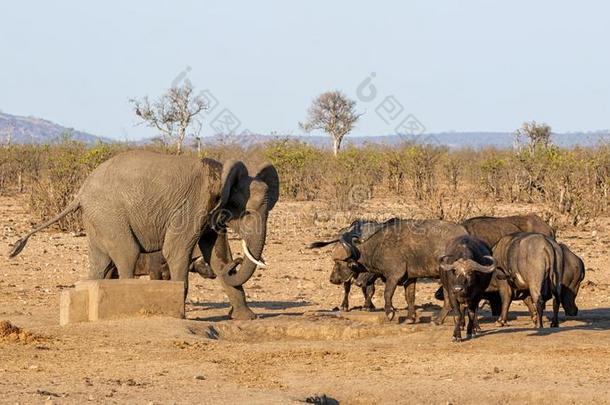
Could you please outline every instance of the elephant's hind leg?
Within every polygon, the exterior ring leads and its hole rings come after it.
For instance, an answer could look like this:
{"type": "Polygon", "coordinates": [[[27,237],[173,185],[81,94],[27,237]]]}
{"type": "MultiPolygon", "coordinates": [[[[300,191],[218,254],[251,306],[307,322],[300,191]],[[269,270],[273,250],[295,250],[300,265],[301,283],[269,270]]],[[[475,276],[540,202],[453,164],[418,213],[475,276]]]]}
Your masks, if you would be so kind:
{"type": "Polygon", "coordinates": [[[119,278],[134,278],[136,263],[140,253],[141,249],[139,244],[129,229],[119,234],[115,233],[112,241],[108,245],[108,249],[109,255],[118,270],[119,278]]]}
{"type": "Polygon", "coordinates": [[[105,250],[100,248],[91,241],[89,241],[89,261],[90,265],[88,279],[102,279],[106,278],[108,272],[115,270],[110,257],[105,250]]]}

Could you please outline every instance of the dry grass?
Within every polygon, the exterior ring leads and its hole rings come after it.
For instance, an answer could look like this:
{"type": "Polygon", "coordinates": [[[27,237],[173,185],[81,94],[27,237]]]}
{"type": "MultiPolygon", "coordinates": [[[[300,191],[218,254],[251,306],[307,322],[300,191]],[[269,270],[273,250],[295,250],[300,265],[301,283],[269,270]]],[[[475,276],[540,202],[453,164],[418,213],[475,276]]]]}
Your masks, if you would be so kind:
{"type": "MultiPolygon", "coordinates": [[[[552,146],[531,147],[514,150],[448,150],[443,147],[408,144],[396,147],[371,145],[361,148],[347,147],[335,158],[330,151],[291,141],[277,141],[262,145],[242,146],[229,140],[223,144],[202,149],[202,155],[222,160],[240,159],[254,167],[267,160],[277,167],[281,180],[281,197],[285,200],[324,201],[330,211],[352,211],[374,196],[395,197],[423,207],[430,217],[457,221],[483,212],[479,207],[505,203],[532,203],[542,207],[545,216],[558,227],[583,225],[610,211],[610,145],[601,145],[597,148],[562,149],[552,146]]],[[[97,145],[90,148],[69,139],[58,144],[42,146],[16,146],[0,150],[0,193],[12,192],[29,193],[31,211],[37,220],[49,218],[65,207],[88,174],[102,162],[119,152],[133,147],[126,145],[97,145]]],[[[67,218],[58,224],[62,230],[80,230],[80,219],[76,216],[67,218]]]]}

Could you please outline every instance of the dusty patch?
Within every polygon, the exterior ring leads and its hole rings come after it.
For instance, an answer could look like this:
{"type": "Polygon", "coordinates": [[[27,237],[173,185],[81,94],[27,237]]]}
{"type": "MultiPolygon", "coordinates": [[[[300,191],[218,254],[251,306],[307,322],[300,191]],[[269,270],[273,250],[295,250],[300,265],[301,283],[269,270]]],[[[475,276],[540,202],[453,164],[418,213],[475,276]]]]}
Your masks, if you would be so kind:
{"type": "MultiPolygon", "coordinates": [[[[354,310],[346,313],[330,310],[340,304],[344,289],[328,282],[332,262],[328,250],[312,251],[304,248],[310,241],[326,238],[353,217],[366,216],[383,220],[392,216],[415,217],[422,215],[415,205],[389,199],[368,200],[360,212],[348,213],[341,221],[321,221],[314,216],[322,210],[319,203],[297,202],[279,203],[271,214],[268,241],[265,253],[269,268],[257,271],[245,287],[252,309],[260,318],[252,321],[229,321],[227,300],[217,280],[207,280],[191,275],[186,320],[144,315],[129,319],[58,326],[59,292],[87,275],[87,240],[64,233],[43,232],[34,236],[20,256],[10,260],[0,260],[0,319],[11,319],[2,327],[7,335],[18,336],[39,333],[46,335],[53,344],[12,344],[0,337],[0,390],[3,402],[38,403],[48,400],[60,403],[240,403],[257,404],[320,403],[324,398],[350,404],[389,403],[609,403],[610,367],[610,276],[607,264],[610,258],[610,221],[604,217],[588,228],[569,228],[559,232],[559,238],[585,259],[587,274],[577,301],[580,310],[577,318],[566,319],[561,311],[559,329],[534,330],[523,303],[512,303],[508,328],[497,328],[488,310],[482,311],[482,336],[459,344],[451,343],[452,323],[451,316],[443,327],[431,323],[441,304],[433,298],[438,282],[417,282],[418,324],[400,321],[406,304],[401,290],[393,297],[399,323],[384,321],[382,310],[375,313],[354,310]]],[[[0,196],[0,220],[15,230],[0,235],[0,254],[6,253],[16,238],[31,226],[24,199],[0,196]]],[[[534,205],[489,206],[484,212],[505,215],[536,211],[534,205]]],[[[362,292],[354,287],[350,299],[351,306],[363,305],[362,292]]],[[[383,308],[383,284],[379,282],[373,302],[379,308],[383,308]]],[[[239,241],[231,240],[234,251],[240,252],[239,241]]]]}
{"type": "Polygon", "coordinates": [[[21,343],[25,344],[32,343],[38,343],[44,340],[41,336],[37,335],[13,325],[10,321],[6,320],[2,320],[0,323],[0,342],[21,343]]]}

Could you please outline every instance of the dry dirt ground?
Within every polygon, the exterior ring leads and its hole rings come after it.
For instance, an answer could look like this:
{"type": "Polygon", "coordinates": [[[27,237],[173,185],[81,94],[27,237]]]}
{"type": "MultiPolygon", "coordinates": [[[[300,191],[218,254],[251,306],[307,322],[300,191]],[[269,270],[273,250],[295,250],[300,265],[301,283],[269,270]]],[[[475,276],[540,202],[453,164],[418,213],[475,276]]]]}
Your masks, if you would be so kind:
{"type": "MultiPolygon", "coordinates": [[[[32,225],[24,197],[0,197],[0,222],[3,227],[0,250],[0,319],[23,329],[21,334],[8,331],[9,325],[0,326],[0,403],[162,403],[284,403],[312,402],[326,394],[327,403],[367,404],[372,403],[610,403],[610,276],[607,262],[610,257],[610,220],[604,217],[586,228],[561,230],[558,236],[586,261],[587,275],[577,302],[582,311],[577,318],[566,321],[562,311],[560,329],[533,330],[523,304],[514,303],[510,328],[496,328],[489,312],[482,312],[483,336],[459,344],[451,343],[452,320],[439,327],[429,321],[439,308],[433,297],[437,281],[418,284],[419,324],[381,322],[378,313],[369,314],[354,310],[344,316],[331,310],[340,304],[343,289],[328,282],[331,261],[327,249],[317,252],[304,249],[305,243],[328,236],[359,213],[329,215],[322,204],[299,202],[279,203],[272,214],[266,256],[269,267],[259,271],[246,286],[250,303],[261,318],[253,321],[228,321],[226,300],[217,282],[192,276],[185,320],[152,317],[58,326],[60,291],[86,276],[87,262],[86,238],[49,230],[33,237],[22,254],[11,261],[5,258],[10,244],[32,225]]],[[[377,218],[421,216],[416,206],[375,199],[359,209],[377,218]]],[[[494,214],[523,213],[534,210],[533,206],[489,207],[494,214]]],[[[352,290],[351,305],[362,304],[361,292],[352,290]]],[[[405,306],[403,295],[398,291],[393,304],[400,309],[405,306]]],[[[383,285],[379,285],[374,303],[380,308],[383,285]]]]}

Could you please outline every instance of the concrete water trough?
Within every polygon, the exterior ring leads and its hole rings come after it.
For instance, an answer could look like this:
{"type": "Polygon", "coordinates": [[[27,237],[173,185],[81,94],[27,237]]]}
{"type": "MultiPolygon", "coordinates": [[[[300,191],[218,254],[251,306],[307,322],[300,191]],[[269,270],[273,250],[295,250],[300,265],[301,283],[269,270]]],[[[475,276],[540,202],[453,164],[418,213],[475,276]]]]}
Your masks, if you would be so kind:
{"type": "Polygon", "coordinates": [[[71,323],[156,315],[183,318],[185,309],[184,300],[184,283],[175,281],[146,280],[136,279],[116,280],[91,280],[76,282],[75,288],[62,291],[60,298],[60,325],[66,325],[71,323]]]}

